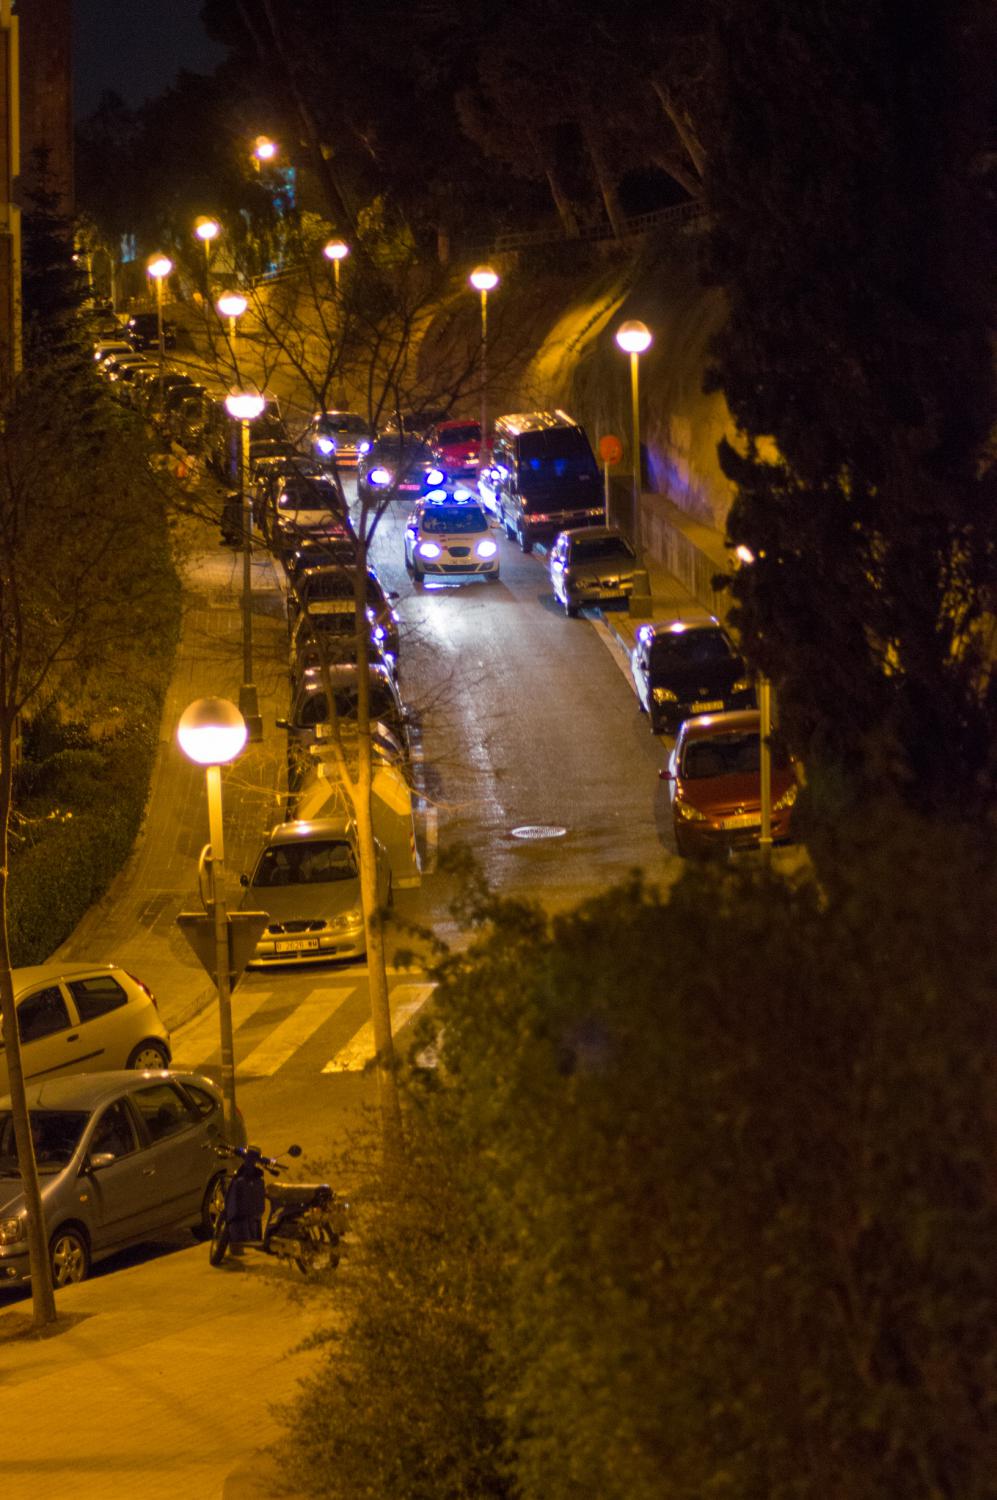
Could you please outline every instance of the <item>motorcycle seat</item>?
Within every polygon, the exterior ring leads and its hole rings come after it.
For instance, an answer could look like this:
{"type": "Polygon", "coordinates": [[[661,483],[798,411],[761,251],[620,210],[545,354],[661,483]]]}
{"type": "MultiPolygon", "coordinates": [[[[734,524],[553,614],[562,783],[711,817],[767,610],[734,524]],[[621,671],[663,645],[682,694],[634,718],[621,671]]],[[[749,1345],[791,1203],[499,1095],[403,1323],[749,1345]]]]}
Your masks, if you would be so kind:
{"type": "Polygon", "coordinates": [[[267,1185],[267,1195],[271,1202],[279,1205],[322,1203],[332,1199],[332,1189],[328,1184],[278,1183],[274,1182],[267,1185]]]}

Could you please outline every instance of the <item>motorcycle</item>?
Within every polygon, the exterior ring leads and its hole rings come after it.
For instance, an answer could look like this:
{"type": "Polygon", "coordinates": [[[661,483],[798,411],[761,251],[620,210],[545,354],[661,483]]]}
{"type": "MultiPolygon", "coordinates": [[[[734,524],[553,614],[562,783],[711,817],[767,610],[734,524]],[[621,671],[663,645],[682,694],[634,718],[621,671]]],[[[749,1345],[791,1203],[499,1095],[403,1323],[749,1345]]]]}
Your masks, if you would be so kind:
{"type": "MultiPolygon", "coordinates": [[[[215,1146],[218,1157],[239,1162],[225,1189],[224,1205],[215,1221],[209,1253],[210,1265],[221,1266],[228,1252],[236,1256],[251,1248],[294,1265],[301,1274],[338,1266],[340,1238],[345,1231],[348,1206],[328,1184],[267,1183],[265,1173],[276,1179],[285,1168],[279,1158],[268,1158],[255,1146],[215,1146]]],[[[285,1154],[294,1158],[302,1155],[300,1146],[291,1146],[285,1154]]]]}

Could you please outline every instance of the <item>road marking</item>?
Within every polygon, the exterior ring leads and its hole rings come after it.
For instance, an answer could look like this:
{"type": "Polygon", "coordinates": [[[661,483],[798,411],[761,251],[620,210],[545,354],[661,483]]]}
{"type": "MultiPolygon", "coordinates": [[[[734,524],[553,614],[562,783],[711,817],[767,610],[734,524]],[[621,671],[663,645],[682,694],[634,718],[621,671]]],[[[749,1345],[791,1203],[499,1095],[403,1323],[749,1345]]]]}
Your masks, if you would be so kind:
{"type": "MultiPolygon", "coordinates": [[[[208,1061],[220,1049],[219,1024],[217,1000],[213,1000],[208,1007],[183,1028],[173,1040],[173,1066],[181,1066],[179,1058],[193,1059],[191,1066],[198,1066],[208,1061]]],[[[239,1028],[274,995],[270,989],[238,991],[232,996],[233,1026],[239,1028]]]]}
{"type": "MultiPolygon", "coordinates": [[[[373,1060],[375,1053],[373,1022],[366,1022],[351,1039],[323,1068],[323,1073],[360,1072],[373,1060]]],[[[390,1003],[393,1035],[397,1033],[423,1006],[435,988],[435,984],[410,984],[397,986],[390,995],[390,1003]]]]}
{"type": "Polygon", "coordinates": [[[589,617],[589,622],[605,646],[615,664],[628,682],[632,692],[637,694],[630,669],[629,659],[624,648],[606,625],[603,620],[589,617]]]}
{"type": "Polygon", "coordinates": [[[257,1076],[273,1074],[302,1046],[323,1023],[330,1018],[355,991],[355,985],[348,988],[316,989],[246,1057],[238,1061],[239,1072],[257,1076]]]}

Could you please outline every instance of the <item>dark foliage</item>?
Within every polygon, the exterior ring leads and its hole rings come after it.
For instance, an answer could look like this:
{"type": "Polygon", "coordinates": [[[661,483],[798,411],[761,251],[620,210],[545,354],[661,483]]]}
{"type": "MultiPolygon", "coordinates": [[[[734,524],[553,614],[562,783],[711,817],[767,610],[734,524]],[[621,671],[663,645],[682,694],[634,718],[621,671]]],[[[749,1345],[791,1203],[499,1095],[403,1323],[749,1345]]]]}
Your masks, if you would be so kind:
{"type": "Polygon", "coordinates": [[[992,124],[993,11],[978,0],[934,0],[915,9],[852,0],[830,7],[728,0],[717,23],[716,93],[706,119],[709,204],[713,217],[708,273],[725,288],[731,316],[715,347],[714,381],[723,391],[744,441],[721,455],[738,493],[728,521],[729,541],[748,546],[757,559],[734,578],[735,615],[749,654],[778,684],[784,727],[811,767],[818,794],[853,796],[872,785],[892,787],[913,805],[977,814],[995,791],[994,728],[997,697],[987,659],[980,618],[994,580],[997,478],[985,451],[996,408],[992,358],[994,226],[992,124]]]}

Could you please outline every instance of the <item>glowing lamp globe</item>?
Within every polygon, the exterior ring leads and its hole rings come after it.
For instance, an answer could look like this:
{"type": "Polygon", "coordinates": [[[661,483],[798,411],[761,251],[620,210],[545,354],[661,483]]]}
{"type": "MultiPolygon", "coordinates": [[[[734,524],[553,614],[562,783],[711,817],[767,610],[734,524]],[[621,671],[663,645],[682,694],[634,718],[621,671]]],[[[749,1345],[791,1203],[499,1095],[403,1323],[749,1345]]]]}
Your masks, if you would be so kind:
{"type": "Polygon", "coordinates": [[[225,405],[231,417],[241,421],[252,421],[262,413],[265,405],[265,399],[258,394],[237,392],[232,392],[225,398],[225,405]]]}
{"type": "Polygon", "coordinates": [[[481,292],[487,292],[492,290],[499,284],[499,276],[491,267],[484,265],[475,268],[470,275],[469,280],[472,287],[481,292]]]}
{"type": "Polygon", "coordinates": [[[200,218],[195,225],[195,233],[203,242],[209,242],[215,239],[220,233],[220,226],[218,222],[209,218],[200,218]]]}
{"type": "Polygon", "coordinates": [[[167,277],[173,269],[173,264],[168,256],[161,254],[156,254],[147,260],[147,273],[157,280],[167,277]]]}
{"type": "Polygon", "coordinates": [[[241,316],[246,310],[248,304],[246,298],[240,294],[232,292],[224,294],[217,299],[216,306],[219,313],[223,316],[232,318],[241,316]]]}
{"type": "Polygon", "coordinates": [[[652,336],[650,331],[644,323],[638,320],[630,320],[623,323],[616,332],[615,336],[618,346],[625,352],[632,354],[641,354],[649,348],[652,341],[652,336]]]}
{"type": "Polygon", "coordinates": [[[261,135],[256,138],[253,154],[259,161],[271,161],[277,153],[277,144],[269,138],[261,135]]]}
{"type": "Polygon", "coordinates": [[[177,736],[181,749],[195,763],[206,766],[221,765],[231,762],[242,750],[247,740],[247,728],[245,720],[236,705],[228,700],[216,698],[202,698],[189,705],[178,722],[177,736]]]}
{"type": "Polygon", "coordinates": [[[345,258],[349,253],[349,247],[343,240],[330,240],[323,248],[323,253],[328,260],[333,261],[339,261],[345,258]]]}

